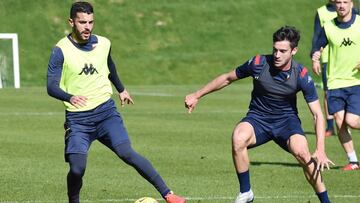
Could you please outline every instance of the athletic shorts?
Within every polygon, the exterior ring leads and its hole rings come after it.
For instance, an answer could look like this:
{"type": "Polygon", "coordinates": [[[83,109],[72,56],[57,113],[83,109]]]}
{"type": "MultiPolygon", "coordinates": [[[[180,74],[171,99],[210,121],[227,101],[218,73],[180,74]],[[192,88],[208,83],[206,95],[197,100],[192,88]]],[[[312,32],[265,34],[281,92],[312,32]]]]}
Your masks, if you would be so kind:
{"type": "Polygon", "coordinates": [[[326,76],[327,68],[327,63],[323,63],[321,66],[322,84],[323,82],[323,90],[326,91],[328,90],[327,83],[327,74],[326,76]]]}
{"type": "Polygon", "coordinates": [[[125,142],[129,142],[128,134],[124,126],[123,121],[120,115],[116,110],[115,105],[111,99],[110,103],[106,102],[95,109],[90,111],[84,112],[67,112],[67,118],[64,124],[65,132],[65,161],[67,161],[67,154],[77,153],[80,154],[87,154],[91,144],[95,140],[99,140],[103,144],[109,148],[112,149],[118,145],[125,142]],[[110,106],[112,108],[107,108],[110,106]]]}
{"type": "Polygon", "coordinates": [[[328,108],[329,114],[333,114],[340,111],[344,110],[349,113],[355,114],[360,116],[360,85],[356,85],[356,86],[349,87],[336,89],[328,90],[327,98],[328,102],[328,108]]]}
{"type": "Polygon", "coordinates": [[[251,124],[254,129],[256,138],[256,143],[247,148],[251,148],[259,146],[266,143],[271,140],[272,140],[278,145],[285,150],[289,152],[287,142],[292,135],[296,134],[305,135],[303,130],[301,126],[301,121],[297,115],[293,114],[287,116],[283,116],[276,118],[269,118],[250,113],[248,113],[246,117],[241,120],[241,122],[247,122],[251,124]]]}

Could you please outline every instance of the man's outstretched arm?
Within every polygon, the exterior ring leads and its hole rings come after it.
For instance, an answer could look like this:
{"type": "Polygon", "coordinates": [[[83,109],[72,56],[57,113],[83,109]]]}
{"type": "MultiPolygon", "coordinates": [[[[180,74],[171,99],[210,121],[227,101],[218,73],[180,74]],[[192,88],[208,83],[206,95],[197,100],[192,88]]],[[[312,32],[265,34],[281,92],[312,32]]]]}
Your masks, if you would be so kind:
{"type": "Polygon", "coordinates": [[[238,78],[234,69],[233,71],[223,74],[217,77],[213,80],[197,91],[187,95],[185,98],[185,107],[188,108],[188,112],[191,113],[194,109],[198,102],[200,98],[210,93],[221,89],[227,86],[233,82],[234,81],[238,79],[238,78]]]}

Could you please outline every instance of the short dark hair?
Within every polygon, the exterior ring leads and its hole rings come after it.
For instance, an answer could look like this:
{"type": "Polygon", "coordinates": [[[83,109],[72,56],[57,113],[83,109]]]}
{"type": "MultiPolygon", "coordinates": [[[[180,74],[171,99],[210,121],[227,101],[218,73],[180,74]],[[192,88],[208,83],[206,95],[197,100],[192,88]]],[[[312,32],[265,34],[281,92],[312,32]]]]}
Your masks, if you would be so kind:
{"type": "Polygon", "coordinates": [[[298,43],[300,39],[300,31],[298,31],[295,27],[291,26],[284,26],[279,29],[273,34],[273,43],[286,40],[290,42],[290,46],[292,49],[298,46],[298,43]]]}
{"type": "Polygon", "coordinates": [[[73,19],[76,17],[77,13],[81,12],[83,13],[92,14],[93,12],[93,7],[90,3],[82,1],[78,1],[80,2],[76,2],[72,4],[70,11],[70,18],[73,19]]]}

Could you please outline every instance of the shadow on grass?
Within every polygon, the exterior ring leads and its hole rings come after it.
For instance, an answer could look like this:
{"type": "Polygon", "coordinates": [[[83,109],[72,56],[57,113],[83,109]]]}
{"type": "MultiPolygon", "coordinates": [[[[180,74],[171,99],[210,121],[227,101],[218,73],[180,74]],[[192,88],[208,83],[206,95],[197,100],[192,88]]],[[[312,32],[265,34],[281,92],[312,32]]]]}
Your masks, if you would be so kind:
{"type": "Polygon", "coordinates": [[[256,162],[251,162],[251,165],[255,166],[266,165],[279,165],[287,167],[301,167],[298,163],[294,163],[278,162],[258,162],[254,161],[256,162]]]}
{"type": "Polygon", "coordinates": [[[307,131],[303,132],[306,134],[304,135],[316,135],[315,132],[311,131],[313,132],[307,131]]]}
{"type": "MultiPolygon", "coordinates": [[[[258,162],[254,161],[256,162],[251,162],[250,161],[251,165],[255,166],[266,165],[276,165],[288,167],[301,167],[300,164],[296,163],[292,163],[280,162],[258,162]]],[[[343,167],[341,166],[332,166],[331,169],[340,169],[343,167]]]]}

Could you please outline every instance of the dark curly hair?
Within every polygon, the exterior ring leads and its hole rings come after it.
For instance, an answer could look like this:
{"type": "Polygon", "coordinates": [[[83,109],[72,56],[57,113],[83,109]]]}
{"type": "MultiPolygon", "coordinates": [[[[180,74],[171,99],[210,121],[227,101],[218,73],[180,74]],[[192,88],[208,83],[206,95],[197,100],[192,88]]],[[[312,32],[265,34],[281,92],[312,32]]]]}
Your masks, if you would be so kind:
{"type": "Polygon", "coordinates": [[[81,12],[82,13],[92,14],[93,12],[93,7],[90,3],[81,1],[77,2],[76,2],[72,4],[70,11],[70,18],[73,19],[76,17],[77,13],[81,12]]]}
{"type": "Polygon", "coordinates": [[[300,39],[300,31],[298,31],[295,27],[291,26],[284,26],[279,29],[273,34],[273,43],[286,40],[290,42],[290,46],[292,49],[298,46],[298,43],[300,39]]]}

